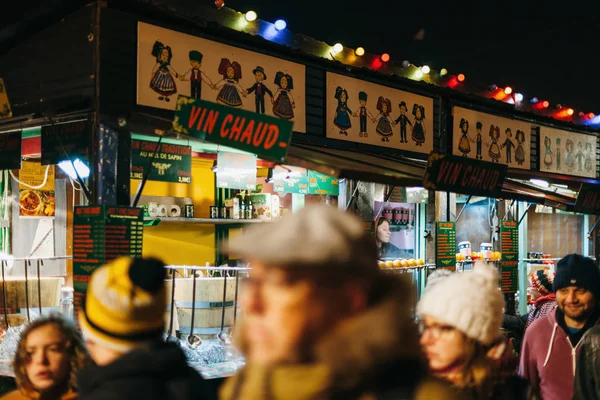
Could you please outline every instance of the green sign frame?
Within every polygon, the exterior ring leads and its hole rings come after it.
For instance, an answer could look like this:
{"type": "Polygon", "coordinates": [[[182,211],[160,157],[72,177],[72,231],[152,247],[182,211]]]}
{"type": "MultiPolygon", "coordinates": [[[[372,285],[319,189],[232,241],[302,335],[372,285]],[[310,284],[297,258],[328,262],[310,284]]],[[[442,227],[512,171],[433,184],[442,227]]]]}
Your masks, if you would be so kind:
{"type": "Polygon", "coordinates": [[[449,222],[436,222],[436,267],[447,269],[454,271],[456,270],[456,227],[456,223],[448,221],[449,222]]]}
{"type": "Polygon", "coordinates": [[[165,143],[158,144],[158,142],[138,140],[131,140],[131,162],[130,179],[142,179],[146,171],[146,168],[151,168],[147,180],[188,184],[192,183],[191,165],[192,165],[191,147],[182,145],[165,143]],[[155,156],[151,164],[152,156],[155,156]]]}

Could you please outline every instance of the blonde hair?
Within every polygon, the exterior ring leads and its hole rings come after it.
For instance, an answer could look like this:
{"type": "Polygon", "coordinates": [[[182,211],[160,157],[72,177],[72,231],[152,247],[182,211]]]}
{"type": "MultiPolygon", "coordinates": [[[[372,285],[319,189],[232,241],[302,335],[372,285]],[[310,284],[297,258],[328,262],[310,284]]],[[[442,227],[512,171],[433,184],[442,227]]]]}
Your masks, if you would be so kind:
{"type": "Polygon", "coordinates": [[[26,349],[26,344],[28,335],[37,329],[49,325],[53,325],[57,327],[65,337],[65,348],[70,360],[70,364],[68,382],[68,389],[77,391],[77,372],[91,362],[84,343],[82,336],[73,323],[65,319],[58,315],[51,315],[46,317],[42,317],[28,324],[21,334],[14,360],[13,365],[17,386],[22,393],[31,393],[37,391],[27,376],[26,370],[26,366],[29,361],[29,356],[26,349]]]}

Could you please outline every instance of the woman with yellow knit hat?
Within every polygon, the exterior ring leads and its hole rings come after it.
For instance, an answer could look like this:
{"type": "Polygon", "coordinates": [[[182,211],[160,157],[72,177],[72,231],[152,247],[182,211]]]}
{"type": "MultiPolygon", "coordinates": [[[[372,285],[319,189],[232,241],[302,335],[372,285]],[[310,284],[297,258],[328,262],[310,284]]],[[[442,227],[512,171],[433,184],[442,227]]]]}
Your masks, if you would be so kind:
{"type": "Polygon", "coordinates": [[[142,259],[120,258],[94,271],[89,284],[84,304],[79,314],[79,321],[91,356],[97,365],[84,369],[79,376],[80,399],[84,400],[157,399],[200,400],[216,398],[216,394],[197,372],[188,366],[183,352],[177,345],[164,343],[162,339],[164,328],[164,312],[166,308],[166,295],[164,283],[164,263],[155,259],[142,259]]]}

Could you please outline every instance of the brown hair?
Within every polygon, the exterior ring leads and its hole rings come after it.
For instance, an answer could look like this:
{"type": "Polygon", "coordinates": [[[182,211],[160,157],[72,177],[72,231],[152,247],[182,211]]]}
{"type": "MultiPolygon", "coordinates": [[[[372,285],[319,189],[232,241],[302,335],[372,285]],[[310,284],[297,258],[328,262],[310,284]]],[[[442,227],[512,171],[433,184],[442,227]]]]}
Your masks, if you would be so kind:
{"type": "Polygon", "coordinates": [[[26,326],[21,335],[13,363],[13,368],[18,388],[23,392],[28,393],[35,392],[36,390],[28,379],[25,367],[29,360],[29,355],[27,354],[26,345],[28,335],[37,329],[49,325],[53,325],[57,327],[65,337],[66,343],[65,349],[70,359],[70,368],[68,382],[68,388],[77,392],[77,372],[91,362],[84,343],[82,336],[73,323],[65,319],[59,315],[50,315],[33,321],[26,326]]]}
{"type": "Polygon", "coordinates": [[[465,366],[460,374],[454,382],[455,385],[462,390],[476,393],[476,398],[487,398],[492,392],[495,383],[501,372],[494,361],[487,356],[489,346],[485,346],[479,342],[464,335],[464,333],[460,332],[465,342],[465,366]]]}

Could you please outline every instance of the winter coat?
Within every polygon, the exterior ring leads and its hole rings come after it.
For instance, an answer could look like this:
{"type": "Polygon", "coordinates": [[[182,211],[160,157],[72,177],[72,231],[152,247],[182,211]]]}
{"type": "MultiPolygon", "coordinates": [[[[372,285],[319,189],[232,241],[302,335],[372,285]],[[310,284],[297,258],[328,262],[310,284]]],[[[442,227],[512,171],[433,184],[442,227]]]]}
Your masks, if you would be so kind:
{"type": "Polygon", "coordinates": [[[581,341],[579,352],[577,356],[577,366],[574,387],[574,400],[600,400],[600,326],[596,326],[589,331],[581,341]]]}
{"type": "Polygon", "coordinates": [[[564,400],[573,398],[574,388],[574,379],[576,372],[576,355],[581,343],[581,339],[591,327],[599,322],[600,307],[597,309],[588,322],[577,334],[569,334],[564,321],[564,315],[557,307],[553,312],[533,322],[526,331],[522,349],[519,374],[530,381],[532,385],[539,387],[540,393],[544,400],[564,400]]]}
{"type": "Polygon", "coordinates": [[[556,298],[554,293],[550,294],[550,295],[542,297],[536,300],[530,313],[520,316],[504,315],[504,318],[502,327],[511,334],[515,341],[515,347],[520,355],[521,351],[522,343],[526,329],[536,320],[552,312],[556,306],[556,298]]]}
{"type": "Polygon", "coordinates": [[[203,379],[199,374],[188,366],[183,352],[177,345],[159,343],[150,349],[144,350],[135,350],[124,355],[107,366],[90,366],[83,369],[78,375],[80,400],[128,400],[132,399],[155,400],[211,400],[216,399],[216,393],[203,379]]]}
{"type": "MultiPolygon", "coordinates": [[[[331,400],[335,399],[354,400],[361,399],[378,400],[431,399],[463,399],[448,383],[428,377],[419,344],[417,330],[412,318],[410,308],[412,291],[408,283],[401,279],[386,276],[376,285],[378,297],[367,310],[342,322],[321,338],[314,348],[314,361],[310,363],[289,364],[266,367],[249,363],[234,377],[226,381],[220,390],[220,400],[331,400]]],[[[243,333],[237,345],[244,351],[243,333]]],[[[237,332],[244,332],[241,326],[237,332]]]]}

